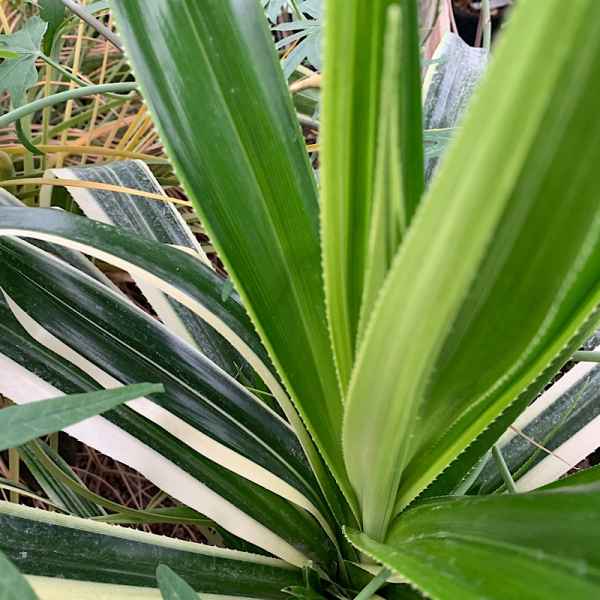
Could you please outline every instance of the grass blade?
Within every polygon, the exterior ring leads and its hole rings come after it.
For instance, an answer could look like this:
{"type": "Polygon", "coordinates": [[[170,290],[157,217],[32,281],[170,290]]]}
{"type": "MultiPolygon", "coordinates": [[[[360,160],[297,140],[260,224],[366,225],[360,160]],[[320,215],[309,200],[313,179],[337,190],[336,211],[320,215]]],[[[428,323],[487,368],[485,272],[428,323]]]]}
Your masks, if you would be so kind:
{"type": "Polygon", "coordinates": [[[159,393],[165,390],[162,385],[144,383],[125,386],[121,388],[63,396],[19,406],[10,406],[0,411],[0,451],[18,446],[38,437],[55,432],[112,409],[121,404],[153,393],[159,393]]]}

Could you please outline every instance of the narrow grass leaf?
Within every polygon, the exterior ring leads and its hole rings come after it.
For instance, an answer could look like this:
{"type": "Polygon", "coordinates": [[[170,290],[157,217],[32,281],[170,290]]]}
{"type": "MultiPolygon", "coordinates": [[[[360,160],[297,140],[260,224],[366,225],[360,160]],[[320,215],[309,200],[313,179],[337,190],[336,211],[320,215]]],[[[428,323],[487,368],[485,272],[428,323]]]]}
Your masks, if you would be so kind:
{"type": "Polygon", "coordinates": [[[19,572],[15,566],[7,559],[4,553],[0,552],[0,600],[38,600],[38,597],[24,577],[19,572]]]}
{"type": "Polygon", "coordinates": [[[164,392],[163,385],[143,383],[126,386],[116,389],[69,395],[32,403],[22,406],[10,406],[0,411],[0,450],[13,448],[38,437],[55,432],[94,416],[112,409],[121,404],[150,394],[164,392]]]}
{"type": "Polygon", "coordinates": [[[190,587],[188,583],[167,566],[162,564],[157,567],[156,574],[157,581],[162,594],[163,600],[198,600],[198,594],[190,587]]]}

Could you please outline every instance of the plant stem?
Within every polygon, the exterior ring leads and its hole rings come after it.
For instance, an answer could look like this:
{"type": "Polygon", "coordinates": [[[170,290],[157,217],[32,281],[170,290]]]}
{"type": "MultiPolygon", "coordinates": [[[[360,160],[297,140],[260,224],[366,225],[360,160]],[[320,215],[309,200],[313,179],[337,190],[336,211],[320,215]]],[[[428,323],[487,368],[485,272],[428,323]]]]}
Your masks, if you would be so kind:
{"type": "Polygon", "coordinates": [[[106,39],[117,49],[122,52],[123,49],[119,39],[115,34],[93,15],[85,10],[85,8],[78,3],[72,0],[62,0],[63,4],[78,17],[94,29],[102,36],[106,39]]]}
{"type": "MultiPolygon", "coordinates": [[[[49,106],[44,108],[42,116],[42,129],[41,140],[42,144],[47,144],[49,139],[49,135],[51,111],[51,107],[49,106]]],[[[46,64],[45,70],[44,89],[44,98],[47,98],[51,96],[52,78],[52,65],[46,64]]],[[[42,167],[44,171],[48,166],[47,156],[46,158],[45,154],[42,158],[42,167]]]]}
{"type": "MultiPolygon", "coordinates": [[[[9,479],[15,483],[18,488],[20,481],[20,456],[18,450],[15,448],[11,448],[9,451],[9,479]]],[[[15,491],[10,491],[10,501],[14,503],[19,503],[19,494],[15,491]]]]}
{"type": "Polygon", "coordinates": [[[482,0],[481,5],[481,15],[483,26],[483,48],[489,52],[491,47],[491,19],[490,4],[490,0],[482,0]]]}
{"type": "Polygon", "coordinates": [[[72,73],[57,62],[48,56],[43,53],[39,53],[39,58],[45,62],[51,67],[55,69],[63,75],[69,80],[74,82],[81,86],[86,86],[90,85],[89,83],[77,76],[72,73]]]}
{"type": "Polygon", "coordinates": [[[390,569],[382,568],[378,574],[367,584],[355,598],[355,600],[369,600],[386,582],[391,573],[390,569]]]}
{"type": "Polygon", "coordinates": [[[486,463],[489,458],[490,453],[488,451],[480,458],[478,462],[467,475],[466,477],[460,484],[452,493],[451,495],[464,495],[470,488],[481,473],[486,463]]]}
{"type": "Polygon", "coordinates": [[[497,444],[492,447],[492,454],[499,470],[506,485],[506,486],[510,493],[518,493],[515,483],[503,457],[500,449],[497,444]]]}
{"type": "Polygon", "coordinates": [[[125,93],[137,90],[137,84],[134,82],[126,82],[122,83],[113,83],[97,85],[92,85],[65,91],[48,97],[39,99],[19,107],[5,114],[0,117],[0,127],[4,127],[26,116],[44,108],[50,106],[73,99],[98,94],[103,94],[112,92],[117,93],[125,93]]]}
{"type": "Polygon", "coordinates": [[[600,362],[600,352],[596,351],[579,351],[575,352],[572,358],[576,361],[589,362],[600,362]]]}

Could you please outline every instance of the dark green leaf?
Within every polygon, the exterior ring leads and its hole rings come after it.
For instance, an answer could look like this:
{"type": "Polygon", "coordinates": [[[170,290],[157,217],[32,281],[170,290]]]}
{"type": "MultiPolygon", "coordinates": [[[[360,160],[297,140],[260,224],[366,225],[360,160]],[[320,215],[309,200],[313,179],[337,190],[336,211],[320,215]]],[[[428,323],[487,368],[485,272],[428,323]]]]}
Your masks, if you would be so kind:
{"type": "Polygon", "coordinates": [[[173,569],[197,590],[208,593],[277,600],[286,598],[281,588],[302,583],[302,572],[281,561],[266,557],[176,540],[115,526],[0,502],[0,548],[25,574],[54,577],[60,572],[62,578],[156,588],[156,569],[160,563],[173,569]]]}
{"type": "MultiPolygon", "coordinates": [[[[321,270],[318,203],[316,188],[303,140],[260,4],[243,0],[183,0],[175,4],[166,0],[155,0],[150,3],[141,0],[115,1],[114,6],[121,34],[145,98],[170,158],[288,389],[333,474],[351,503],[353,496],[342,461],[341,442],[342,404],[327,332],[321,270]]],[[[319,469],[317,475],[329,494],[330,502],[336,502],[326,474],[319,469]]]]}
{"type": "MultiPolygon", "coordinates": [[[[113,225],[147,239],[187,249],[200,260],[209,262],[200,245],[174,205],[124,193],[93,189],[70,187],[70,194],[86,216],[101,222],[113,225]]],[[[134,275],[134,280],[162,322],[174,333],[198,347],[210,360],[239,380],[248,381],[256,387],[256,378],[249,367],[231,345],[209,325],[188,309],[159,291],[146,280],[134,275]]],[[[148,166],[140,160],[127,160],[85,167],[72,167],[50,170],[55,177],[113,184],[154,193],[164,193],[148,166]]],[[[43,193],[39,203],[47,198],[43,193]]],[[[224,284],[222,294],[226,292],[224,284]]]]}
{"type": "MultiPolygon", "coordinates": [[[[301,553],[308,551],[313,559],[328,565],[333,548],[323,530],[307,510],[319,516],[315,505],[323,505],[311,475],[291,430],[277,417],[189,346],[168,333],[154,320],[112,294],[88,278],[77,277],[73,269],[60,269],[55,260],[44,259],[42,252],[12,252],[13,267],[2,270],[3,284],[11,297],[57,338],[120,381],[127,383],[133,377],[152,374],[165,385],[166,394],[155,394],[152,400],[165,410],[135,405],[138,413],[124,409],[104,416],[175,464],[170,466],[178,472],[185,470],[220,497],[219,501],[239,511],[248,511],[253,520],[252,541],[258,544],[265,543],[272,552],[287,552],[288,560],[302,562],[301,553]],[[279,449],[288,455],[287,459],[277,458],[279,449]],[[297,465],[305,475],[299,477],[293,464],[297,465]],[[275,494],[292,499],[292,504],[275,494]],[[272,439],[268,443],[263,440],[264,435],[272,439]],[[30,268],[38,261],[38,270],[30,268]],[[306,473],[313,484],[306,483],[306,473]],[[298,483],[303,491],[293,489],[298,483]]],[[[240,535],[249,535],[247,522],[235,516],[222,520],[228,511],[219,510],[217,500],[212,500],[210,516],[240,535]]],[[[196,482],[190,481],[188,485],[171,486],[167,491],[176,498],[189,503],[189,486],[196,482]]],[[[148,468],[132,451],[124,461],[140,471],[148,468]]],[[[119,451],[117,442],[108,441],[101,451],[110,455],[119,451]]],[[[29,369],[29,362],[18,351],[13,357],[29,369]]],[[[203,513],[204,505],[194,501],[191,506],[203,513]]],[[[6,241],[2,245],[18,247],[18,243],[6,241]]],[[[145,473],[150,480],[158,474],[145,473]]],[[[165,482],[155,481],[163,490],[165,482]]]]}

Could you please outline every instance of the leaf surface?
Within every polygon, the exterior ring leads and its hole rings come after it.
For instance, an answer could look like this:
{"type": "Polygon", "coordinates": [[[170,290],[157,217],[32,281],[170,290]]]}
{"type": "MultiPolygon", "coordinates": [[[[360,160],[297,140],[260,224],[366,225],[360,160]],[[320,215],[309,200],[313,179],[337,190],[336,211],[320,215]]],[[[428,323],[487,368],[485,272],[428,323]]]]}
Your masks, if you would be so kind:
{"type": "Polygon", "coordinates": [[[349,532],[349,537],[356,547],[398,573],[428,596],[441,600],[481,599],[518,600],[523,598],[542,600],[551,597],[567,597],[583,600],[597,596],[600,592],[600,558],[597,547],[600,502],[597,487],[582,486],[555,492],[494,496],[463,499],[451,498],[434,499],[400,516],[393,525],[385,543],[377,542],[359,532],[349,532]]]}
{"type": "Polygon", "coordinates": [[[577,335],[589,335],[600,298],[600,213],[597,202],[595,165],[600,158],[600,125],[592,127],[580,108],[596,105],[600,96],[600,5],[592,0],[584,1],[563,20],[555,0],[543,4],[521,3],[515,11],[473,105],[396,257],[361,346],[349,392],[344,429],[344,450],[348,470],[362,506],[364,530],[375,539],[384,539],[388,522],[418,495],[520,396],[545,382],[541,377],[556,367],[577,335]],[[551,42],[558,26],[565,34],[559,47],[551,42]],[[521,132],[517,139],[505,125],[509,121],[521,132]],[[582,50],[580,36],[595,40],[582,50]]]}
{"type": "Polygon", "coordinates": [[[341,454],[342,405],[327,330],[321,270],[318,203],[316,187],[304,142],[260,3],[243,0],[184,0],[175,4],[167,0],[150,2],[116,0],[113,4],[119,28],[140,87],[176,171],[205,226],[300,414],[350,504],[353,498],[341,454]]]}

